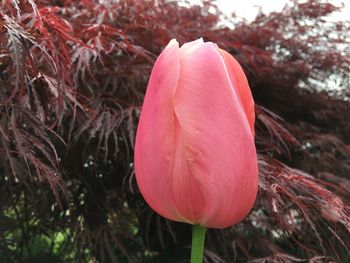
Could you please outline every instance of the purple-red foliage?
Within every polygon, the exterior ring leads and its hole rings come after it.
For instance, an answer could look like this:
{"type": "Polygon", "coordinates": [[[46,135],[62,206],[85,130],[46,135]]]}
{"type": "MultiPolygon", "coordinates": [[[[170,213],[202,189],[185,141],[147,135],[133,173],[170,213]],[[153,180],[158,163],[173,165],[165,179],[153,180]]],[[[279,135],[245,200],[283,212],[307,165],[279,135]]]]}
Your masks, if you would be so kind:
{"type": "Polygon", "coordinates": [[[203,6],[182,7],[175,1],[151,1],[123,0],[119,1],[75,0],[3,0],[0,4],[0,151],[2,155],[0,162],[0,262],[33,261],[44,262],[180,262],[188,258],[190,235],[188,226],[167,221],[150,210],[138,193],[133,174],[133,146],[138,117],[149,75],[155,59],[171,38],[176,38],[182,43],[201,37],[214,42],[234,55],[242,65],[248,76],[256,103],[256,143],[259,154],[259,169],[260,173],[259,194],[254,210],[246,220],[237,226],[220,231],[209,231],[206,245],[205,262],[324,262],[349,260],[350,234],[350,146],[349,81],[350,63],[349,22],[331,22],[326,16],[340,9],[331,4],[313,0],[287,7],[282,12],[258,16],[253,23],[244,22],[236,23],[234,29],[217,26],[220,21],[220,11],[207,0],[203,6]],[[38,251],[36,239],[48,236],[51,245],[38,251]],[[58,232],[64,237],[60,244],[55,237],[58,232]]]}

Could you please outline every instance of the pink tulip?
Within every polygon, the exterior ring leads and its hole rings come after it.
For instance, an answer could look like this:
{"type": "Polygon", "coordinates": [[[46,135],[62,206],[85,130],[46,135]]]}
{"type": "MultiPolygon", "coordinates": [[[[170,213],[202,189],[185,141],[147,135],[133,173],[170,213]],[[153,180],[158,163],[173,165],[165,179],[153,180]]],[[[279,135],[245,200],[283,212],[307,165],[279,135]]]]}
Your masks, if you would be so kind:
{"type": "Polygon", "coordinates": [[[152,72],[144,101],[137,132],[135,150],[135,174],[140,191],[147,203],[158,213],[167,219],[214,228],[223,228],[238,223],[249,213],[256,199],[258,180],[257,158],[254,142],[254,102],[244,72],[236,60],[227,52],[218,48],[216,44],[199,39],[185,44],[180,48],[177,40],[172,40],[158,58],[152,72]]]}

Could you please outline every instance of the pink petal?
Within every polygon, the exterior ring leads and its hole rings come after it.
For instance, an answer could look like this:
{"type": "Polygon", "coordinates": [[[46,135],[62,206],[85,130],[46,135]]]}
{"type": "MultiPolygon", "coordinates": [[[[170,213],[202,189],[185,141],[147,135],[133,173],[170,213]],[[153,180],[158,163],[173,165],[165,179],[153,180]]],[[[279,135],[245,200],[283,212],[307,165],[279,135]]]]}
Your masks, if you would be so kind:
{"type": "Polygon", "coordinates": [[[224,61],[215,45],[211,43],[204,43],[185,50],[184,53],[181,47],[181,72],[174,98],[175,120],[175,148],[173,172],[173,195],[176,206],[180,213],[192,222],[202,224],[209,227],[220,228],[234,224],[241,220],[250,210],[254,203],[257,190],[257,163],[253,135],[244,109],[241,105],[240,99],[232,85],[225,66],[224,61]]]}
{"type": "Polygon", "coordinates": [[[249,86],[248,82],[243,70],[239,64],[234,57],[224,50],[219,49],[219,51],[224,60],[229,77],[232,85],[235,90],[241,104],[245,112],[249,122],[249,124],[254,136],[254,129],[255,115],[254,102],[249,86]]]}
{"type": "Polygon", "coordinates": [[[176,40],[172,40],[158,58],[154,66],[150,79],[143,105],[138,127],[135,146],[135,169],[136,179],[140,190],[145,200],[153,209],[166,218],[178,221],[186,221],[178,212],[173,201],[172,188],[172,157],[174,150],[174,130],[173,95],[177,86],[180,72],[180,62],[179,47],[176,40]]]}

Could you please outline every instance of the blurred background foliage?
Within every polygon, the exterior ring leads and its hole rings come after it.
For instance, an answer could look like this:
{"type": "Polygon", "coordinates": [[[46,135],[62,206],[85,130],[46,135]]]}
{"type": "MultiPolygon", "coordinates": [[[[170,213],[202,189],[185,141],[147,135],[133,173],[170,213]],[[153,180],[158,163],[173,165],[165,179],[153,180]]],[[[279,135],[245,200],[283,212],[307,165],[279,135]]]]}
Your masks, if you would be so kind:
{"type": "Polygon", "coordinates": [[[238,21],[232,16],[233,29],[222,23],[223,15],[215,5],[215,1],[204,1],[201,6],[193,6],[175,1],[157,0],[152,1],[124,0],[115,1],[81,0],[1,0],[0,5],[0,174],[0,262],[185,262],[189,258],[190,226],[165,220],[149,209],[138,192],[133,172],[133,150],[135,131],[149,75],[155,59],[170,39],[176,38],[181,44],[202,37],[207,41],[213,41],[236,57],[246,72],[257,104],[256,143],[259,155],[259,195],[255,206],[248,218],[236,226],[222,230],[208,230],[204,262],[350,262],[350,230],[350,107],[349,103],[350,25],[347,21],[329,21],[328,16],[341,8],[325,1],[309,0],[302,4],[293,2],[281,11],[267,15],[261,14],[253,21],[238,21]]]}

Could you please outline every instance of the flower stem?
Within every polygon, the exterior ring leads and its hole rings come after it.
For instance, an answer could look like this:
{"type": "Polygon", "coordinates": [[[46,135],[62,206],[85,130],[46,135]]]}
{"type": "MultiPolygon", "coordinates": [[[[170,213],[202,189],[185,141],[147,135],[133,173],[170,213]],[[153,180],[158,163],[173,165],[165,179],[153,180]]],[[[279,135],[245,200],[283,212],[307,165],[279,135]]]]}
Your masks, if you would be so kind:
{"type": "Polygon", "coordinates": [[[191,257],[191,263],[202,263],[203,257],[204,245],[206,230],[206,228],[202,226],[198,225],[193,225],[192,230],[192,238],[191,257]]]}

